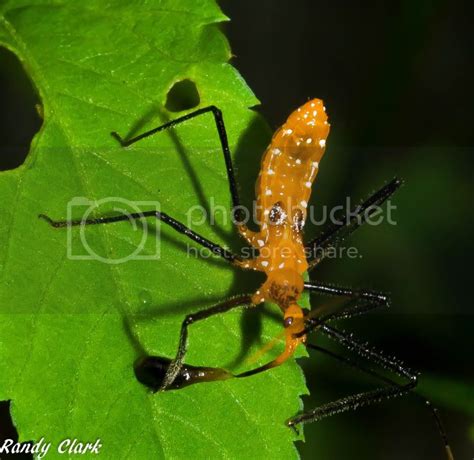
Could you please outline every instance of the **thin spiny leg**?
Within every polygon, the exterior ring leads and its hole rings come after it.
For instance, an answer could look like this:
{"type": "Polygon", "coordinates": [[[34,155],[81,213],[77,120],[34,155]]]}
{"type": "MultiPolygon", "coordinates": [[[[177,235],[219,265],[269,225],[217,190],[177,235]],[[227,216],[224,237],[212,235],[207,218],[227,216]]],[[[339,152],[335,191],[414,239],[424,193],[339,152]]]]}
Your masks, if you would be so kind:
{"type": "Polygon", "coordinates": [[[361,289],[354,290],[350,288],[330,285],[321,283],[308,282],[304,284],[304,288],[312,292],[316,292],[325,295],[346,297],[352,299],[361,299],[368,300],[375,303],[381,303],[385,304],[388,303],[388,297],[383,293],[376,291],[361,289]]]}
{"type": "Polygon", "coordinates": [[[400,179],[396,178],[376,192],[360,205],[351,210],[349,216],[345,215],[340,218],[338,222],[332,224],[320,235],[305,245],[305,250],[312,255],[308,258],[309,269],[313,268],[315,265],[325,257],[329,249],[337,246],[338,242],[344,239],[365,223],[370,216],[399,188],[402,183],[400,179]]]}
{"type": "MultiPolygon", "coordinates": [[[[355,369],[373,377],[393,387],[403,388],[397,382],[369,368],[364,367],[360,364],[350,358],[339,355],[320,346],[307,343],[306,347],[318,351],[331,357],[355,369]]],[[[453,456],[447,437],[445,430],[436,408],[427,400],[423,396],[416,393],[413,393],[417,398],[423,401],[430,411],[434,418],[448,458],[449,460],[453,460],[453,456]]]]}
{"type": "Polygon", "coordinates": [[[251,300],[252,296],[250,295],[241,295],[225,301],[209,308],[186,316],[182,323],[178,348],[176,356],[169,365],[160,388],[161,391],[168,389],[173,383],[182,370],[183,366],[188,344],[188,327],[194,323],[208,318],[215,315],[227,312],[235,308],[246,307],[253,305],[251,300]]]}
{"type": "Polygon", "coordinates": [[[347,349],[368,360],[373,363],[393,372],[398,376],[406,380],[405,384],[392,384],[391,386],[349,396],[327,404],[307,412],[298,415],[292,418],[287,422],[289,426],[316,421],[326,417],[380,401],[405,394],[417,385],[417,376],[403,366],[400,362],[393,358],[386,357],[380,353],[357,341],[350,336],[327,325],[328,324],[321,323],[318,330],[337,342],[347,349]]]}
{"type": "Polygon", "coordinates": [[[385,388],[381,388],[372,391],[351,395],[323,405],[312,410],[293,417],[287,421],[287,425],[294,428],[300,424],[315,422],[330,416],[348,411],[357,409],[360,407],[383,401],[390,398],[404,395],[416,386],[416,381],[412,381],[402,386],[392,386],[385,388]]]}
{"type": "MultiPolygon", "coordinates": [[[[347,308],[343,308],[342,311],[338,312],[316,319],[316,321],[324,322],[341,319],[348,319],[368,312],[378,308],[389,307],[389,300],[387,295],[383,293],[375,291],[363,289],[352,290],[353,289],[312,282],[304,284],[304,288],[309,291],[318,293],[323,295],[344,297],[357,303],[347,308]]],[[[308,317],[308,322],[312,319],[308,317]]]]}
{"type": "Polygon", "coordinates": [[[79,220],[65,221],[55,221],[48,216],[40,213],[38,217],[46,221],[55,228],[62,228],[71,226],[92,225],[109,224],[124,221],[140,219],[148,217],[154,217],[197,243],[223,258],[230,263],[237,264],[240,262],[240,258],[228,250],[198,234],[180,222],[165,213],[157,211],[147,211],[139,213],[133,213],[122,215],[79,220]]]}
{"type": "Polygon", "coordinates": [[[331,357],[332,358],[368,375],[372,376],[385,383],[391,385],[398,385],[398,383],[391,379],[369,368],[363,366],[351,358],[337,354],[334,352],[318,345],[306,343],[306,347],[310,349],[318,351],[331,357]]]}
{"type": "Polygon", "coordinates": [[[222,150],[224,156],[232,203],[235,216],[235,221],[238,227],[242,224],[245,217],[242,209],[240,205],[240,200],[231,157],[227,134],[221,110],[214,106],[209,106],[197,110],[157,127],[128,140],[122,139],[118,133],[112,132],[113,137],[117,139],[123,147],[127,147],[143,139],[165,130],[169,129],[189,120],[209,112],[213,114],[222,150]]]}

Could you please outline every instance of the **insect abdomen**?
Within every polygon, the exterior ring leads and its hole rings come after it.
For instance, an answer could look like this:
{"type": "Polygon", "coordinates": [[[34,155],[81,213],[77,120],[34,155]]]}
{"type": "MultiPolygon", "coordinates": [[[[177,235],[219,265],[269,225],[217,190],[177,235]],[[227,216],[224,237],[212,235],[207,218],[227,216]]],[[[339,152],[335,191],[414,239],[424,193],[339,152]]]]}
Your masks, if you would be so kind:
{"type": "Polygon", "coordinates": [[[283,202],[285,209],[289,210],[290,207],[300,208],[304,215],[311,192],[311,188],[319,168],[319,163],[324,153],[326,141],[330,128],[322,101],[314,98],[292,113],[285,123],[275,134],[263,157],[261,170],[257,187],[257,200],[260,212],[260,222],[264,223],[276,202],[283,202]]]}

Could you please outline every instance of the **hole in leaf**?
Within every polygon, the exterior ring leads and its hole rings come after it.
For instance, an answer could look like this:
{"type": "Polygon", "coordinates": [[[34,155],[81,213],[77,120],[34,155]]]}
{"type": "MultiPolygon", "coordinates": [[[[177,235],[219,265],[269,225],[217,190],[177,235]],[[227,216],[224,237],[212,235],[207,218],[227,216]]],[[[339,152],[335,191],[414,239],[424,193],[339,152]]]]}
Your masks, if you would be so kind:
{"type": "Polygon", "coordinates": [[[165,106],[168,111],[177,112],[188,110],[198,106],[200,102],[200,97],[195,83],[189,79],[185,79],[175,83],[168,93],[165,106]]]}
{"type": "MultiPolygon", "coordinates": [[[[33,458],[32,454],[20,453],[11,453],[11,451],[18,440],[18,434],[16,429],[12,421],[10,414],[10,401],[0,401],[0,446],[4,446],[5,440],[11,440],[15,442],[9,447],[10,453],[3,452],[0,458],[2,459],[28,460],[32,460],[33,458]]],[[[31,443],[21,443],[21,447],[22,446],[26,448],[26,445],[31,443]]]]}
{"type": "Polygon", "coordinates": [[[40,100],[28,76],[16,55],[4,48],[0,48],[0,171],[12,169],[22,165],[28,153],[31,140],[41,127],[42,122],[38,113],[37,107],[40,107],[40,100]]]}

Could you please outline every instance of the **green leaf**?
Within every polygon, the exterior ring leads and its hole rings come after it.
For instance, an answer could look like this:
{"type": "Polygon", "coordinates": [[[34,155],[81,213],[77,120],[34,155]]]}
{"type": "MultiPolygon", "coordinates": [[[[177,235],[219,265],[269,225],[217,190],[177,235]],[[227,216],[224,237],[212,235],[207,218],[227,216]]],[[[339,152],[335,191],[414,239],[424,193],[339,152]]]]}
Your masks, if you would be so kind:
{"type": "MultiPolygon", "coordinates": [[[[128,137],[178,116],[164,109],[168,93],[175,83],[188,78],[196,84],[202,106],[216,104],[223,110],[244,195],[249,198],[264,145],[269,133],[261,119],[247,108],[258,102],[237,72],[227,63],[231,51],[217,24],[227,19],[212,0],[110,1],[94,2],[35,0],[14,0],[0,5],[0,43],[17,54],[36,87],[43,105],[44,123],[33,142],[26,163],[16,170],[0,173],[0,400],[12,399],[12,416],[22,441],[45,439],[53,444],[48,458],[62,457],[54,451],[59,442],[69,437],[91,442],[101,439],[103,458],[296,458],[295,435],[283,423],[300,409],[299,395],[306,392],[302,372],[294,361],[254,377],[192,386],[182,390],[151,395],[134,377],[133,363],[143,352],[171,357],[175,355],[180,324],[185,314],[210,305],[237,292],[252,291],[259,282],[214,259],[193,257],[186,253],[187,240],[154,222],[134,226],[127,223],[88,227],[83,234],[80,229],[53,229],[36,216],[44,212],[55,219],[80,218],[90,206],[94,215],[113,213],[118,208],[161,209],[184,222],[192,204],[217,211],[195,230],[224,245],[237,244],[227,215],[220,210],[229,208],[230,201],[223,160],[212,117],[205,116],[125,150],[120,148],[110,135],[112,129],[128,137]],[[147,260],[135,257],[123,264],[107,264],[93,258],[78,260],[70,257],[97,254],[106,260],[128,258],[138,246],[147,260]],[[95,201],[114,197],[95,209],[95,201]],[[78,202],[75,197],[84,197],[92,203],[78,202]]],[[[241,369],[251,366],[245,359],[281,331],[281,325],[252,311],[231,313],[191,326],[188,364],[215,365],[241,369]]]]}

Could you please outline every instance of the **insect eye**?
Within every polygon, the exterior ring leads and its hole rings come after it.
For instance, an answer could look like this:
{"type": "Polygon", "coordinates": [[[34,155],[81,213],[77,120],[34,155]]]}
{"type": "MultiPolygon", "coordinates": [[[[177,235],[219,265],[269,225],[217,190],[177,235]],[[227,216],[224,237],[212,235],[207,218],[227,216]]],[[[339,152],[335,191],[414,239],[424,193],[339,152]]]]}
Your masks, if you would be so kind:
{"type": "Polygon", "coordinates": [[[284,221],[286,217],[286,213],[283,208],[281,202],[276,202],[272,207],[270,211],[269,216],[270,222],[271,222],[276,225],[281,225],[284,221]]]}

